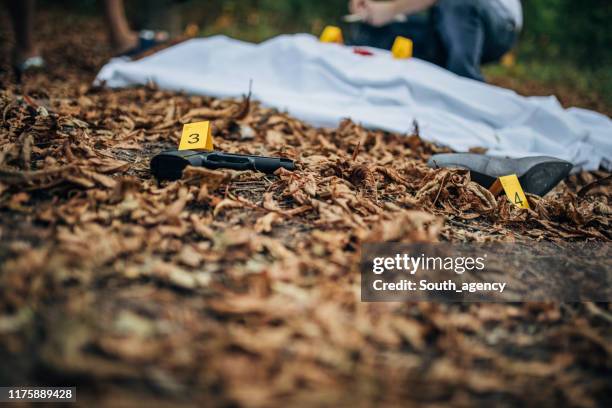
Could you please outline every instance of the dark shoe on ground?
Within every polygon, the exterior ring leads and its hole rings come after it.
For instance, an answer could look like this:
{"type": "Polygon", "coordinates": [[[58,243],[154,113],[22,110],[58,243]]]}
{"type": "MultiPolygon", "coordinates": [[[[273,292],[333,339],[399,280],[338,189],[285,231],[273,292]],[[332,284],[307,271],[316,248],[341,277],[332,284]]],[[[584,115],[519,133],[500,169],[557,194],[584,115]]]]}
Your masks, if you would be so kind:
{"type": "Polygon", "coordinates": [[[126,57],[132,59],[154,49],[155,48],[164,44],[169,41],[169,36],[167,32],[161,31],[143,30],[139,32],[138,38],[138,42],[135,47],[128,50],[117,55],[117,57],[126,57]]]}
{"type": "Polygon", "coordinates": [[[529,157],[518,159],[502,158],[468,153],[436,154],[429,159],[428,166],[435,168],[462,168],[470,170],[472,180],[489,189],[498,177],[513,174],[517,175],[524,191],[539,196],[543,196],[555,187],[559,182],[567,177],[573,166],[570,162],[551,157],[543,156],[529,157]]]}

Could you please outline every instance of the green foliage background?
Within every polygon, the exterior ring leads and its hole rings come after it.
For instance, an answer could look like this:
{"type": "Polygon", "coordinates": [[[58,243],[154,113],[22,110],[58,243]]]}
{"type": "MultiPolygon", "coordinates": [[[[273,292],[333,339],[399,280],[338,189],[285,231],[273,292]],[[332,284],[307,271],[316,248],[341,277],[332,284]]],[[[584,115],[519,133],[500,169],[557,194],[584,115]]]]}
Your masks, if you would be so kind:
{"type": "Polygon", "coordinates": [[[524,55],[534,58],[550,58],[559,57],[569,59],[580,65],[593,67],[612,64],[612,0],[524,0],[525,28],[520,48],[524,55]]]}

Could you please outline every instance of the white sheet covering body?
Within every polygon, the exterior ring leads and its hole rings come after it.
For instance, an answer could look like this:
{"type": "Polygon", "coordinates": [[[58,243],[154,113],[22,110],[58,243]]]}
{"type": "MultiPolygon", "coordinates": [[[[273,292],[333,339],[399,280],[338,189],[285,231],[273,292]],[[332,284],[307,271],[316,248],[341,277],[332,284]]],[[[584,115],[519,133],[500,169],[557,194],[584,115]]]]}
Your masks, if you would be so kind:
{"type": "Polygon", "coordinates": [[[112,60],[100,71],[96,80],[112,87],[121,87],[153,81],[163,89],[221,97],[236,97],[248,92],[249,81],[253,79],[253,97],[266,105],[278,108],[316,126],[335,126],[344,118],[350,118],[366,127],[406,133],[413,129],[413,120],[417,121],[424,139],[449,146],[457,151],[465,151],[472,147],[486,147],[489,154],[516,157],[535,155],[548,155],[568,160],[585,169],[597,169],[601,163],[609,167],[612,154],[612,121],[606,116],[576,108],[564,110],[555,97],[522,97],[512,91],[460,77],[436,66],[418,59],[396,60],[387,51],[371,49],[373,56],[357,55],[352,47],[321,43],[310,34],[282,35],[259,44],[248,43],[221,36],[190,40],[138,61],[112,60]]]}

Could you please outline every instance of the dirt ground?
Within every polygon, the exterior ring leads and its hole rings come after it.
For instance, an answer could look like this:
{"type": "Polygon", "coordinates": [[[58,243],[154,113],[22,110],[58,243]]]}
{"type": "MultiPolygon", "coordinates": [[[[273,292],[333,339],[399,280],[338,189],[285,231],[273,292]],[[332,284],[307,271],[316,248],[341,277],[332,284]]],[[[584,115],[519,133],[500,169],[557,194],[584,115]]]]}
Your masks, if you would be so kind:
{"type": "Polygon", "coordinates": [[[315,129],[281,112],[261,107],[256,101],[215,99],[158,91],[154,86],[116,91],[90,86],[95,73],[108,57],[102,26],[92,19],[67,17],[62,21],[42,15],[39,33],[50,68],[17,84],[9,69],[10,35],[2,31],[0,99],[0,385],[74,385],[80,404],[106,406],[165,405],[258,406],[520,406],[610,406],[612,395],[612,309],[609,304],[527,303],[502,304],[360,303],[359,251],[363,242],[464,242],[611,241],[611,192],[605,171],[573,175],[545,197],[528,196],[532,210],[518,209],[469,180],[467,172],[429,169],[424,164],[432,153],[446,151],[417,137],[366,130],[346,120],[336,129],[315,129]],[[158,183],[148,172],[149,161],[156,152],[176,147],[183,122],[212,119],[217,150],[283,156],[297,161],[298,170],[269,176],[256,173],[189,169],[181,181],[158,183]]]}

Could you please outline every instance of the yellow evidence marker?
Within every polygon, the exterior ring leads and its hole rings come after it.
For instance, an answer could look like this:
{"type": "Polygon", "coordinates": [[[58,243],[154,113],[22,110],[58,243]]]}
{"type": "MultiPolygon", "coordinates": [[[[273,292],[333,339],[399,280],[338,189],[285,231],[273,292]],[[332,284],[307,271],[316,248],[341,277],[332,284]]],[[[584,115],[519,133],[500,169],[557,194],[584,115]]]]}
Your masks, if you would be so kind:
{"type": "Polygon", "coordinates": [[[189,38],[193,38],[197,36],[200,30],[198,25],[194,23],[191,23],[186,26],[183,35],[189,38]]]}
{"type": "Polygon", "coordinates": [[[516,57],[514,53],[513,52],[509,52],[505,54],[504,54],[500,61],[501,65],[507,68],[511,68],[515,66],[516,64],[516,57]]]}
{"type": "Polygon", "coordinates": [[[529,205],[527,199],[516,174],[508,175],[507,176],[499,177],[489,189],[496,197],[500,193],[502,189],[505,191],[506,195],[511,202],[519,207],[529,209],[529,205]]]}
{"type": "Polygon", "coordinates": [[[413,54],[413,41],[410,39],[401,36],[397,36],[392,47],[391,51],[394,58],[399,59],[407,59],[412,58],[413,54]]]}
{"type": "Polygon", "coordinates": [[[200,149],[212,151],[213,149],[213,140],[211,132],[211,125],[210,121],[203,121],[192,123],[184,124],[178,150],[196,150],[200,149]]]}
{"type": "Polygon", "coordinates": [[[344,43],[343,38],[342,30],[338,27],[334,26],[326,26],[323,31],[320,37],[320,41],[326,43],[335,43],[342,44],[344,43]]]}

